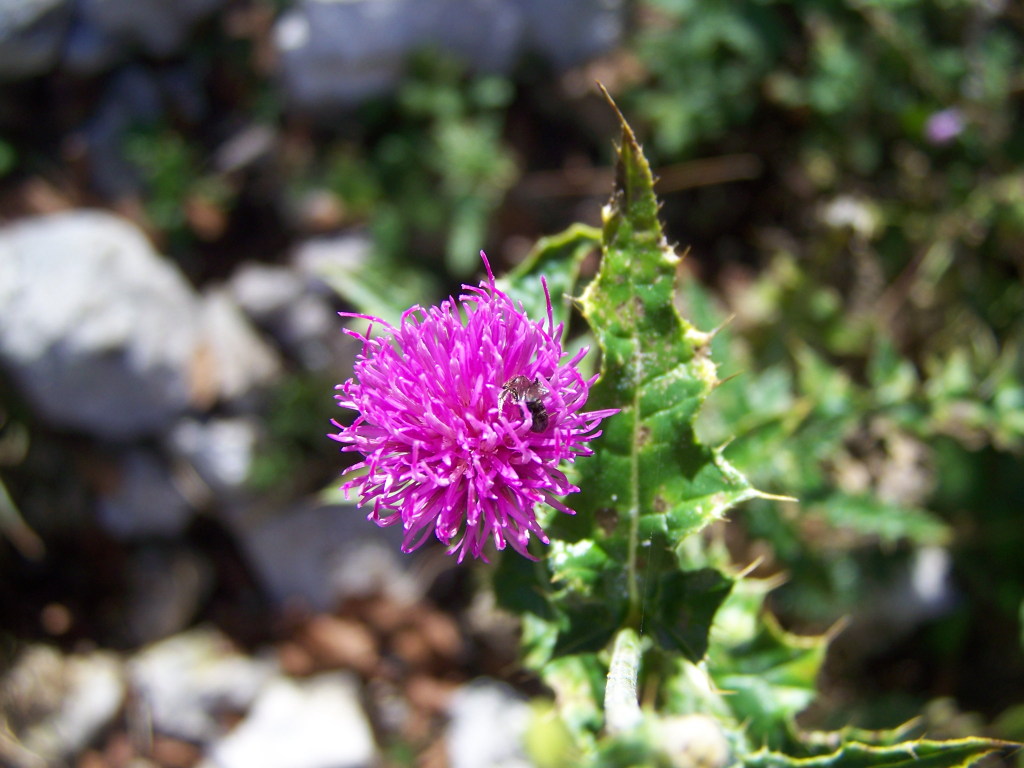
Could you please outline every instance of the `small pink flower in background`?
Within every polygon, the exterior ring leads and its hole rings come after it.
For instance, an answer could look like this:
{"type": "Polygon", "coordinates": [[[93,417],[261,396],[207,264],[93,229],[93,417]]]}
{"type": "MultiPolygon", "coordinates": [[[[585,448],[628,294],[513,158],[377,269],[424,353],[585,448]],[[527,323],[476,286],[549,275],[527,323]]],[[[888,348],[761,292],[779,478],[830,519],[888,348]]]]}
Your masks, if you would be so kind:
{"type": "Polygon", "coordinates": [[[952,141],[962,133],[965,128],[965,120],[963,112],[956,108],[948,108],[932,114],[928,119],[925,126],[925,136],[932,145],[944,145],[952,141]]]}
{"type": "Polygon", "coordinates": [[[344,491],[359,490],[359,506],[373,504],[369,518],[382,527],[401,522],[405,533],[402,549],[408,553],[421,545],[432,532],[461,561],[468,554],[480,558],[489,539],[501,551],[507,544],[525,557],[531,533],[544,543],[549,543],[533,512],[539,502],[573,515],[573,511],[555,497],[578,491],[558,467],[560,462],[593,453],[586,444],[601,434],[597,425],[618,410],[583,412],[589,388],[597,376],[585,380],[576,368],[587,349],[566,360],[560,341],[562,326],[554,326],[546,283],[542,283],[548,303],[547,323],[530,320],[496,285],[485,255],[481,253],[489,278],[478,287],[463,286],[465,294],[425,309],[415,305],[403,314],[398,328],[371,316],[343,314],[372,321],[365,335],[345,331],[364,343],[354,365],[354,377],[338,387],[338,405],[359,412],[351,427],[334,422],[340,432],[329,436],[344,445],[341,450],[362,452],[365,459],[347,470],[344,491]]]}

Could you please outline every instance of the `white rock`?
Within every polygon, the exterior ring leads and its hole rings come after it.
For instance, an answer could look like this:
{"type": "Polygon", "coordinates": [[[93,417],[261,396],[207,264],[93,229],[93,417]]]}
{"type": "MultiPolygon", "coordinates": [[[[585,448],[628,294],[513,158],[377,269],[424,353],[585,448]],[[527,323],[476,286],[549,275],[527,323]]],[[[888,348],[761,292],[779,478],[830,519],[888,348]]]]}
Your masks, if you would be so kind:
{"type": "Polygon", "coordinates": [[[245,719],[230,733],[211,747],[199,768],[358,768],[376,764],[376,750],[368,720],[360,704],[358,687],[353,677],[344,673],[327,673],[300,682],[281,677],[277,678],[263,690],[245,719]]]}
{"type": "Polygon", "coordinates": [[[293,256],[293,261],[299,273],[309,278],[329,282],[328,278],[333,274],[344,276],[351,273],[357,274],[373,260],[373,244],[369,237],[362,233],[347,233],[310,238],[298,245],[293,256]]]}
{"type": "Polygon", "coordinates": [[[254,658],[239,653],[225,636],[215,630],[202,628],[183,633],[154,644],[137,655],[130,663],[129,671],[141,717],[151,722],[155,731],[196,743],[205,743],[222,734],[220,717],[226,713],[237,713],[246,711],[277,669],[275,662],[268,658],[254,658]]]}
{"type": "Polygon", "coordinates": [[[41,417],[60,427],[87,432],[106,439],[131,440],[159,433],[184,411],[222,399],[233,400],[272,379],[280,368],[277,356],[259,337],[224,291],[215,291],[200,301],[175,265],[158,255],[140,230],[118,216],[96,211],[74,211],[33,218],[0,229],[0,358],[41,417]]]}
{"type": "Polygon", "coordinates": [[[159,431],[190,404],[192,382],[190,376],[197,340],[195,296],[176,267],[157,255],[140,230],[119,217],[96,211],[57,213],[21,221],[0,231],[0,357],[41,416],[59,426],[86,431],[107,438],[133,438],[159,431]]]}
{"type": "Polygon", "coordinates": [[[194,419],[182,419],[173,429],[169,437],[170,449],[190,464],[209,489],[222,494],[234,494],[244,491],[260,432],[259,424],[255,419],[247,417],[215,418],[203,423],[194,419]]]}
{"type": "Polygon", "coordinates": [[[339,351],[342,341],[338,316],[330,304],[329,292],[319,279],[292,268],[254,264],[245,264],[232,277],[229,287],[232,297],[253,321],[270,331],[281,347],[308,370],[322,370],[330,368],[344,357],[339,351]]]}
{"type": "Polygon", "coordinates": [[[114,719],[124,699],[125,687],[120,662],[113,654],[98,652],[85,656],[73,656],[67,660],[65,673],[67,689],[58,712],[45,727],[38,727],[24,737],[24,745],[38,754],[60,754],[67,758],[80,751],[97,733],[114,719]]]}
{"type": "Polygon", "coordinates": [[[234,299],[245,312],[256,321],[262,323],[269,321],[299,299],[304,292],[305,280],[293,270],[282,266],[253,263],[245,263],[231,277],[229,288],[234,299]]]}
{"type": "Polygon", "coordinates": [[[223,288],[206,292],[202,300],[200,320],[200,345],[210,353],[209,359],[215,370],[211,372],[217,397],[229,400],[238,398],[274,380],[280,372],[281,368],[276,352],[263,341],[248,323],[240,309],[223,288]]]}
{"type": "Polygon", "coordinates": [[[446,740],[450,768],[530,768],[531,764],[523,750],[523,738],[530,716],[529,705],[518,693],[504,683],[480,678],[462,687],[454,694],[449,709],[450,721],[446,740]]]}
{"type": "Polygon", "coordinates": [[[25,749],[51,764],[58,763],[74,756],[103,728],[113,720],[122,704],[126,690],[120,660],[114,654],[102,652],[64,657],[54,649],[44,646],[35,646],[25,650],[0,682],[0,707],[25,749]]]}
{"type": "Polygon", "coordinates": [[[254,123],[240,129],[224,141],[216,150],[212,159],[212,166],[221,174],[237,173],[272,155],[279,141],[278,135],[270,126],[254,123]]]}

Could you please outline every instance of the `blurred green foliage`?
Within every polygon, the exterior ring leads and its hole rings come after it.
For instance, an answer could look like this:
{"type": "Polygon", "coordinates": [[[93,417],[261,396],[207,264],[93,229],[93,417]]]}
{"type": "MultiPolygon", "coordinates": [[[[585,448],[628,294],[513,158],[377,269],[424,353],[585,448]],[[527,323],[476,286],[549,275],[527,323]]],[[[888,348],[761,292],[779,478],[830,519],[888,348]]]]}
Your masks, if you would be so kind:
{"type": "Polygon", "coordinates": [[[648,0],[641,5],[648,20],[637,35],[636,49],[650,77],[633,93],[633,107],[650,121],[656,152],[665,157],[694,152],[702,141],[721,141],[727,134],[755,128],[762,119],[785,115],[800,143],[827,149],[832,161],[847,171],[870,174],[886,164],[888,144],[895,137],[921,142],[929,115],[956,105],[964,112],[970,127],[958,143],[987,155],[1005,140],[1020,145],[1012,130],[1016,114],[1003,108],[1019,93],[1022,55],[1020,11],[1009,3],[980,3],[969,0],[912,0],[905,2],[845,0],[821,4],[799,0],[731,0],[712,4],[689,0],[648,0]]]}
{"type": "Polygon", "coordinates": [[[172,252],[180,252],[194,242],[197,231],[201,234],[204,227],[193,216],[190,221],[190,211],[195,212],[199,206],[215,215],[219,219],[232,204],[235,192],[224,177],[205,169],[201,152],[186,135],[165,125],[135,126],[125,137],[124,148],[126,158],[140,174],[145,193],[142,198],[148,224],[167,239],[167,245],[172,252]]]}
{"type": "Polygon", "coordinates": [[[395,99],[379,101],[363,108],[359,116],[362,138],[358,143],[340,139],[329,147],[319,183],[339,196],[349,216],[367,221],[379,258],[386,263],[397,263],[439,252],[445,255],[444,269],[460,278],[478,269],[478,252],[486,238],[489,221],[516,176],[514,160],[501,138],[505,110],[513,95],[511,83],[500,76],[467,78],[461,65],[432,51],[417,56],[395,99]]]}
{"type": "Polygon", "coordinates": [[[17,164],[17,151],[11,143],[0,138],[0,177],[5,176],[13,170],[17,164]]]}
{"type": "Polygon", "coordinates": [[[335,405],[332,393],[333,382],[329,382],[323,373],[307,373],[286,378],[269,393],[264,429],[254,456],[248,479],[248,487],[256,493],[273,494],[273,498],[291,498],[325,481],[321,474],[324,468],[318,463],[310,462],[309,457],[320,453],[325,435],[330,428],[330,420],[341,415],[335,405]]]}
{"type": "MultiPolygon", "coordinates": [[[[943,548],[952,555],[949,600],[925,625],[918,651],[949,677],[939,692],[974,692],[970,703],[991,715],[1019,700],[1024,671],[1020,637],[1024,579],[1017,554],[1024,550],[1024,487],[1019,478],[1024,439],[1024,174],[1023,105],[1024,18],[1010,3],[837,1],[828,4],[747,0],[709,4],[682,0],[648,0],[635,46],[646,73],[623,99],[649,137],[650,153],[661,164],[727,151],[754,151],[766,165],[765,184],[729,198],[744,229],[736,234],[708,219],[723,210],[697,194],[666,210],[682,210],[681,222],[666,222],[685,239],[688,226],[700,229],[706,244],[691,255],[702,266],[719,265],[711,292],[690,281],[685,312],[701,329],[726,324],[713,343],[723,378],[736,375],[714,392],[703,415],[702,434],[712,445],[731,441],[725,454],[761,490],[797,496],[800,503],[751,502],[739,517],[746,532],[743,554],[789,579],[770,599],[792,625],[821,628],[840,618],[870,610],[912,573],[920,553],[943,548]],[[988,654],[1001,658],[995,670],[981,660],[988,654]]],[[[860,701],[845,714],[873,718],[860,701]]]]}

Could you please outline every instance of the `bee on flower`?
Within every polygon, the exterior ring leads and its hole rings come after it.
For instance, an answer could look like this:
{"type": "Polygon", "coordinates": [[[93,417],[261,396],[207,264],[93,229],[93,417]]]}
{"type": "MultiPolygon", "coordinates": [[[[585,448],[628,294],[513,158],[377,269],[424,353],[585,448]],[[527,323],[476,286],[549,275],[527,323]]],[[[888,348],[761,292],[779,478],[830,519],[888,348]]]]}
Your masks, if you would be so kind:
{"type": "Polygon", "coordinates": [[[513,402],[521,402],[526,406],[531,418],[531,430],[535,432],[545,432],[550,422],[550,418],[544,403],[544,397],[550,392],[536,377],[532,382],[527,376],[517,375],[512,378],[503,385],[499,403],[500,408],[506,398],[510,397],[513,402]]]}
{"type": "Polygon", "coordinates": [[[561,348],[562,325],[555,326],[546,282],[541,281],[547,302],[547,322],[532,320],[497,286],[485,255],[481,253],[488,276],[478,287],[463,286],[464,294],[425,309],[415,305],[403,314],[397,328],[373,316],[342,313],[371,322],[365,334],[345,330],[364,344],[356,359],[353,377],[336,388],[338,404],[359,414],[349,427],[333,421],[338,431],[329,436],[343,445],[341,450],[361,453],[363,460],[346,470],[345,492],[358,492],[358,505],[372,507],[368,517],[382,527],[400,523],[404,530],[403,551],[414,551],[432,534],[462,561],[467,554],[483,559],[488,540],[500,551],[508,545],[525,557],[531,534],[544,543],[549,542],[535,515],[536,504],[544,504],[573,515],[559,497],[578,491],[558,465],[592,453],[587,443],[600,435],[599,423],[618,410],[584,411],[589,389],[597,377],[585,379],[576,368],[588,351],[586,347],[570,357],[561,348]]]}

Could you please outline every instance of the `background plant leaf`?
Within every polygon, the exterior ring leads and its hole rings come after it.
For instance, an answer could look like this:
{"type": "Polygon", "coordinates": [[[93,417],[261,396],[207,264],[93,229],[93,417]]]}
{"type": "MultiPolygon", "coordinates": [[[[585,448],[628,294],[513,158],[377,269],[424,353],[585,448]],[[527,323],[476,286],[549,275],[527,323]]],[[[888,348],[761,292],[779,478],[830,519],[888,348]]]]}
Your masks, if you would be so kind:
{"type": "Polygon", "coordinates": [[[987,755],[999,752],[1009,753],[1020,746],[978,737],[947,741],[919,740],[892,746],[876,747],[854,742],[845,744],[830,754],[808,758],[798,758],[764,750],[747,756],[743,763],[746,768],[882,768],[957,768],[971,765],[987,755]]]}
{"type": "Polygon", "coordinates": [[[568,333],[572,297],[575,293],[583,258],[600,247],[601,232],[597,229],[583,224],[575,224],[558,234],[540,239],[525,259],[503,277],[497,280],[498,286],[517,302],[521,302],[528,316],[535,319],[546,317],[546,306],[544,294],[538,290],[538,282],[541,275],[546,279],[551,299],[555,324],[564,323],[563,343],[568,333]]]}

